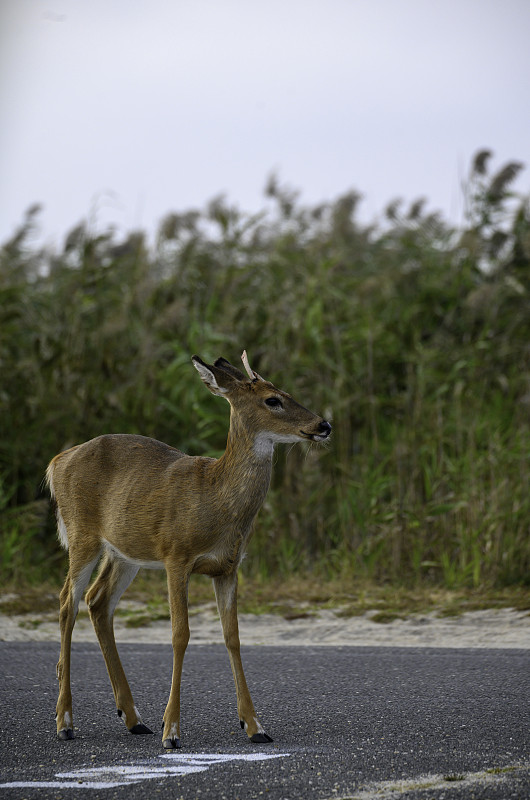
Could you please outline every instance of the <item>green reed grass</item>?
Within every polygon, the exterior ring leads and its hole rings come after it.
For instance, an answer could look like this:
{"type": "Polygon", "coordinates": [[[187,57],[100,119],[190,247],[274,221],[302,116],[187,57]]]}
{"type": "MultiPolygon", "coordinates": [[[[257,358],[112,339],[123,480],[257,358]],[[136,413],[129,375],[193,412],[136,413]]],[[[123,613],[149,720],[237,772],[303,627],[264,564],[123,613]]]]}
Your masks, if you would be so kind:
{"type": "Polygon", "coordinates": [[[140,232],[118,243],[112,234],[96,234],[84,225],[70,232],[61,251],[36,250],[30,243],[38,212],[31,210],[15,236],[0,250],[0,471],[3,476],[3,504],[0,508],[1,568],[4,580],[41,566],[45,574],[63,565],[40,485],[47,462],[58,450],[104,432],[136,432],[156,437],[194,454],[220,455],[228,428],[228,406],[205,392],[190,363],[192,352],[209,359],[222,355],[236,362],[245,347],[255,369],[309,407],[332,419],[334,434],[328,447],[302,446],[277,450],[271,490],[257,522],[244,573],[255,578],[311,573],[328,580],[347,577],[410,585],[432,584],[452,588],[527,584],[530,571],[530,495],[528,460],[530,449],[530,217],[527,199],[510,197],[508,172],[489,177],[483,166],[469,175],[467,222],[458,230],[417,206],[400,216],[393,206],[378,227],[359,224],[353,194],[318,208],[299,207],[290,191],[269,185],[272,208],[260,215],[248,215],[219,200],[202,211],[169,215],[161,224],[156,246],[149,248],[140,232]]]}

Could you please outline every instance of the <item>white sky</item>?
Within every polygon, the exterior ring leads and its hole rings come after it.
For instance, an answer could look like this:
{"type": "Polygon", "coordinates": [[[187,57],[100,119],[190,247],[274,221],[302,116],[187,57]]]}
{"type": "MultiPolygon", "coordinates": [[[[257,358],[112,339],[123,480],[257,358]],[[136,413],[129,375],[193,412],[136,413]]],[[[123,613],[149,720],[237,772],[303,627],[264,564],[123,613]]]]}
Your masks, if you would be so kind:
{"type": "Polygon", "coordinates": [[[494,169],[515,158],[528,164],[514,188],[528,194],[530,183],[530,0],[0,0],[0,242],[10,236],[29,204],[43,203],[41,222],[45,239],[60,245],[65,234],[84,217],[101,229],[113,223],[119,231],[140,227],[151,231],[166,213],[200,207],[220,192],[246,212],[264,207],[263,189],[268,175],[275,170],[283,184],[299,189],[304,204],[332,200],[352,188],[364,194],[360,217],[369,222],[397,195],[411,201],[426,195],[430,211],[439,209],[456,223],[462,218],[461,184],[474,152],[485,146],[495,151],[494,169]]]}

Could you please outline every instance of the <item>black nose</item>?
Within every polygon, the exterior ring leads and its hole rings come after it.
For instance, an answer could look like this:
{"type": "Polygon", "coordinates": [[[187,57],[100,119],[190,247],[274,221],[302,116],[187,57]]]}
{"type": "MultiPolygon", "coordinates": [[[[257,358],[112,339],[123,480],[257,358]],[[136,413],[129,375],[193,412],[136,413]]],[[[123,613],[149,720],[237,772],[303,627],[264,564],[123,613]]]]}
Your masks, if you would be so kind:
{"type": "Polygon", "coordinates": [[[329,435],[331,432],[332,428],[329,422],[322,420],[319,425],[319,430],[322,434],[329,435]]]}

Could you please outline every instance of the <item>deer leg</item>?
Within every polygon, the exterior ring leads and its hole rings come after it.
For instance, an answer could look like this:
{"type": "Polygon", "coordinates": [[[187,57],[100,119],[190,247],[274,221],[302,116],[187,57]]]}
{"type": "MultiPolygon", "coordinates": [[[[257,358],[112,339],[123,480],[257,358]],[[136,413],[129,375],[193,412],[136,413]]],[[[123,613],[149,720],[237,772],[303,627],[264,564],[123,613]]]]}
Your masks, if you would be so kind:
{"type": "Polygon", "coordinates": [[[120,559],[112,559],[108,552],[104,555],[98,576],[87,593],[86,600],[93,625],[103,654],[115,699],[118,714],[123,720],[130,732],[134,734],[149,734],[153,732],[142,721],[135,705],[129,685],[116,647],[113,622],[114,611],[122,595],[137,574],[139,567],[120,559]]]}
{"type": "Polygon", "coordinates": [[[175,570],[167,569],[169,600],[172,628],[173,663],[172,682],[169,700],[164,714],[163,731],[163,747],[167,749],[180,748],[180,691],[183,660],[189,639],[188,608],[188,586],[189,576],[175,570]]]}
{"type": "Polygon", "coordinates": [[[217,603],[223,630],[224,638],[228,652],[236,689],[238,712],[241,726],[247,733],[251,741],[255,743],[266,743],[274,741],[265,732],[256,714],[244,673],[240,653],[240,645],[237,610],[237,570],[233,573],[213,579],[217,603]]]}
{"type": "Polygon", "coordinates": [[[90,559],[85,559],[82,568],[77,568],[76,564],[79,559],[71,549],[70,556],[70,567],[64,584],[60,594],[60,610],[59,615],[61,638],[61,647],[59,660],[57,666],[57,676],[59,683],[59,692],[56,709],[57,734],[59,739],[65,740],[74,739],[71,685],[70,673],[71,665],[71,639],[80,601],[89,582],[93,570],[99,558],[100,552],[92,553],[90,559]]]}

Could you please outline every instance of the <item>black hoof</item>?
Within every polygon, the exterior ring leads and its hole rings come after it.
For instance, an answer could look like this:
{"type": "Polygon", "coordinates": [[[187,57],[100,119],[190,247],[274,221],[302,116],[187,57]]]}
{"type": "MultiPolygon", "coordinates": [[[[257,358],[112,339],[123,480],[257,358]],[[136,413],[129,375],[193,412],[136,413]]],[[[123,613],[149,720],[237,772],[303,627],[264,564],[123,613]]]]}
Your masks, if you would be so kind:
{"type": "Polygon", "coordinates": [[[73,729],[69,728],[68,729],[64,729],[60,730],[57,734],[58,739],[61,740],[73,740],[74,738],[74,733],[73,729]]]}
{"type": "Polygon", "coordinates": [[[174,737],[172,738],[168,738],[163,740],[163,747],[166,749],[177,749],[181,748],[181,746],[180,741],[178,737],[174,737]]]}
{"type": "Polygon", "coordinates": [[[253,743],[262,744],[274,742],[273,741],[272,737],[265,733],[256,733],[249,739],[253,743]]]}
{"type": "Polygon", "coordinates": [[[153,731],[146,726],[146,725],[142,723],[138,723],[129,729],[130,733],[137,735],[149,734],[153,734],[153,731]]]}

